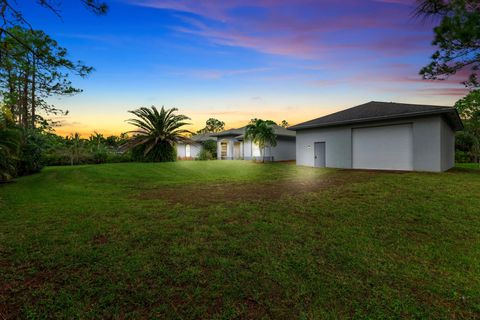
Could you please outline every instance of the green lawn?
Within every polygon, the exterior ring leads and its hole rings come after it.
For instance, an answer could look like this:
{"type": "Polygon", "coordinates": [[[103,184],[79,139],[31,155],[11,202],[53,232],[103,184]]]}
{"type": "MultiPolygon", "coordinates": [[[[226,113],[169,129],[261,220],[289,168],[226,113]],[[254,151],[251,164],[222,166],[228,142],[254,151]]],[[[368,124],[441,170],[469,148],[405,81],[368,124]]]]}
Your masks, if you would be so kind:
{"type": "Polygon", "coordinates": [[[422,318],[433,319],[480,319],[480,170],[461,168],[445,173],[394,173],[303,168],[288,164],[257,164],[239,161],[210,161],[155,164],[117,164],[70,167],[50,167],[37,174],[0,186],[0,319],[21,318],[131,318],[190,319],[194,318],[339,319],[343,318],[374,319],[422,318]]]}

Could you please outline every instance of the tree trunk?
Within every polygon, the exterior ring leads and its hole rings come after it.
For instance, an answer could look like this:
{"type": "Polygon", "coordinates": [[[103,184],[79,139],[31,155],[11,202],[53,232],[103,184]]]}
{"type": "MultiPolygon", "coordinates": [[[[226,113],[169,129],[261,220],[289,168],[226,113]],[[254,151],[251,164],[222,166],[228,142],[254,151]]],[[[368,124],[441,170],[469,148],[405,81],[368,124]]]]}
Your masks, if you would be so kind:
{"type": "Polygon", "coordinates": [[[9,95],[9,106],[14,122],[16,119],[15,104],[13,100],[12,100],[15,94],[15,84],[13,80],[11,68],[8,71],[8,77],[9,95]]]}
{"type": "Polygon", "coordinates": [[[15,94],[16,103],[17,107],[18,119],[18,124],[22,126],[24,114],[22,106],[23,106],[21,93],[22,91],[20,78],[21,78],[19,73],[19,77],[15,79],[17,88],[15,94]]]}
{"type": "Polygon", "coordinates": [[[29,124],[28,113],[28,74],[29,73],[25,72],[25,77],[23,80],[23,92],[22,96],[23,112],[23,118],[22,120],[24,129],[28,129],[29,124]]]}
{"type": "Polygon", "coordinates": [[[35,129],[36,106],[36,99],[35,95],[36,87],[36,59],[35,54],[33,54],[32,67],[32,75],[31,96],[31,125],[32,129],[35,129]]]}

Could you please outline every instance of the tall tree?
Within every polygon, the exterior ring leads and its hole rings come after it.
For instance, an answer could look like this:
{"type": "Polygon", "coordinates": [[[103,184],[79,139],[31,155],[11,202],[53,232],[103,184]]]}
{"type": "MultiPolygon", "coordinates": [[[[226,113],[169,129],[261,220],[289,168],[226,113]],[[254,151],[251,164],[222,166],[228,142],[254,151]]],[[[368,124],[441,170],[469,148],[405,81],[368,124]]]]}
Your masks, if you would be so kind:
{"type": "Polygon", "coordinates": [[[424,79],[437,79],[441,80],[462,70],[466,70],[469,74],[463,83],[468,87],[476,87],[480,86],[478,77],[480,66],[480,0],[419,0],[415,14],[418,16],[437,18],[440,20],[439,25],[434,28],[434,37],[433,44],[439,48],[432,55],[430,64],[421,69],[420,73],[424,79]]]}
{"type": "Polygon", "coordinates": [[[475,162],[479,162],[480,156],[480,90],[474,90],[465,97],[456,102],[455,107],[457,110],[465,125],[463,132],[463,138],[467,138],[472,143],[469,147],[469,153],[475,162]]]}
{"type": "Polygon", "coordinates": [[[279,125],[284,128],[285,128],[289,127],[289,123],[285,120],[282,120],[281,124],[279,125]]]}
{"type": "Polygon", "coordinates": [[[245,139],[250,140],[258,145],[261,153],[262,161],[263,163],[265,160],[265,150],[267,146],[273,147],[277,145],[276,135],[274,131],[275,122],[270,120],[252,119],[246,128],[245,139]]]}
{"type": "Polygon", "coordinates": [[[166,109],[162,106],[159,112],[154,105],[150,108],[143,107],[129,112],[136,116],[137,118],[127,120],[128,123],[137,127],[137,129],[129,132],[134,135],[127,143],[125,147],[133,150],[134,156],[137,160],[161,162],[168,161],[175,161],[176,157],[175,147],[178,142],[190,141],[186,136],[192,133],[188,130],[182,128],[190,124],[185,121],[191,119],[184,115],[176,115],[177,108],[166,109]]]}
{"type": "Polygon", "coordinates": [[[42,120],[39,111],[47,115],[62,113],[62,110],[47,102],[49,97],[56,96],[73,95],[82,91],[72,86],[70,79],[71,75],[87,76],[94,70],[80,62],[75,62],[69,59],[67,50],[61,46],[42,31],[25,29],[20,27],[8,28],[8,34],[0,42],[0,51],[4,57],[0,62],[0,94],[13,115],[16,122],[24,128],[33,128],[37,122],[42,120]]]}
{"type": "MultiPolygon", "coordinates": [[[[3,29],[14,26],[21,25],[31,26],[21,11],[16,0],[0,0],[0,19],[2,22],[1,28],[3,29]]],[[[99,15],[107,14],[108,8],[106,2],[97,0],[78,0],[87,10],[99,15]]],[[[60,16],[60,8],[63,1],[59,0],[30,0],[31,3],[35,3],[41,7],[45,8],[53,12],[55,15],[60,16]]],[[[1,33],[4,30],[0,30],[1,33]]]]}
{"type": "Polygon", "coordinates": [[[206,122],[206,126],[203,128],[197,131],[197,133],[214,133],[223,131],[225,127],[225,123],[224,122],[214,118],[209,118],[206,122]]]}

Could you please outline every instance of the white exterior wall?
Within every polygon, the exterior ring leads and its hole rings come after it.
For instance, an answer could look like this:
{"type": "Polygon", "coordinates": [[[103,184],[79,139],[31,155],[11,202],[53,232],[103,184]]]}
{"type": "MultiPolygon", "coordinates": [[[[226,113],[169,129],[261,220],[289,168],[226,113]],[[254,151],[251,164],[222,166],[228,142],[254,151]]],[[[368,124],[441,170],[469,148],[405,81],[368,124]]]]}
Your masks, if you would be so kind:
{"type": "Polygon", "coordinates": [[[430,171],[437,172],[442,171],[441,166],[441,116],[435,116],[433,117],[415,119],[413,123],[413,137],[414,147],[413,151],[414,171],[430,171]]]}
{"type": "Polygon", "coordinates": [[[273,156],[274,161],[288,161],[295,160],[296,158],[296,142],[295,138],[288,138],[278,137],[277,139],[277,143],[276,147],[271,148],[270,152],[270,156],[273,156]]]}
{"type": "Polygon", "coordinates": [[[184,158],[186,156],[185,145],[186,144],[178,144],[176,145],[177,153],[177,157],[180,158],[184,158]]]}
{"type": "MultiPolygon", "coordinates": [[[[277,142],[277,146],[273,147],[267,147],[265,150],[265,157],[268,158],[273,156],[274,161],[282,161],[295,160],[296,155],[295,144],[295,139],[287,139],[282,137],[278,137],[277,142]]],[[[251,140],[247,140],[242,142],[241,143],[241,152],[243,151],[241,158],[246,160],[250,160],[254,158],[260,158],[260,153],[258,147],[254,146],[251,140]]],[[[217,144],[217,149],[218,159],[221,159],[221,142],[225,142],[228,143],[227,152],[227,159],[232,159],[233,155],[233,147],[235,142],[236,142],[235,138],[225,138],[218,141],[217,144]]]]}
{"type": "Polygon", "coordinates": [[[444,119],[442,119],[441,126],[442,131],[441,140],[442,159],[441,164],[443,171],[447,170],[455,166],[455,133],[452,129],[444,119]]]}
{"type": "Polygon", "coordinates": [[[252,142],[251,140],[247,140],[243,142],[244,148],[244,154],[243,152],[244,159],[251,159],[253,156],[253,149],[252,142]]]}
{"type": "Polygon", "coordinates": [[[352,144],[351,143],[351,127],[335,127],[332,128],[300,130],[296,132],[296,159],[297,165],[308,166],[314,167],[314,142],[325,142],[326,166],[332,168],[351,168],[352,164],[351,153],[352,144]]]}
{"type": "MultiPolygon", "coordinates": [[[[202,148],[202,145],[200,144],[190,144],[190,158],[198,158],[200,152],[202,148]]],[[[188,144],[180,143],[176,145],[177,151],[177,158],[186,158],[186,145],[188,144]]]]}
{"type": "Polygon", "coordinates": [[[443,119],[441,116],[431,116],[431,117],[407,119],[392,121],[386,121],[360,125],[354,125],[326,128],[321,128],[302,130],[297,131],[296,140],[296,155],[297,165],[310,166],[314,167],[314,142],[326,142],[326,166],[333,168],[352,168],[352,129],[356,128],[395,124],[412,124],[413,140],[413,169],[417,171],[432,171],[436,172],[445,170],[449,166],[453,166],[454,148],[454,132],[443,119]],[[442,135],[442,123],[449,128],[444,130],[442,135]]]}

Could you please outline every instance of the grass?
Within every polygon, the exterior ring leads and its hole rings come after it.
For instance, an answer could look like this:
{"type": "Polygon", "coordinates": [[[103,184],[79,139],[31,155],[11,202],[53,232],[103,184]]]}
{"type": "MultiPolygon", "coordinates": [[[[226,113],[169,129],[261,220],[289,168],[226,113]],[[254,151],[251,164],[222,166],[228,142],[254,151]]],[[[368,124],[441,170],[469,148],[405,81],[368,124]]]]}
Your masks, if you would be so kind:
{"type": "Polygon", "coordinates": [[[456,165],[460,168],[469,169],[480,169],[480,163],[460,163],[456,165]]]}
{"type": "Polygon", "coordinates": [[[387,319],[410,318],[441,319],[479,319],[480,308],[480,171],[462,168],[445,173],[400,173],[330,170],[297,167],[289,164],[257,164],[239,161],[211,161],[152,164],[119,164],[46,168],[40,173],[0,187],[0,319],[21,318],[90,318],[245,319],[260,318],[283,319],[387,319]]]}

